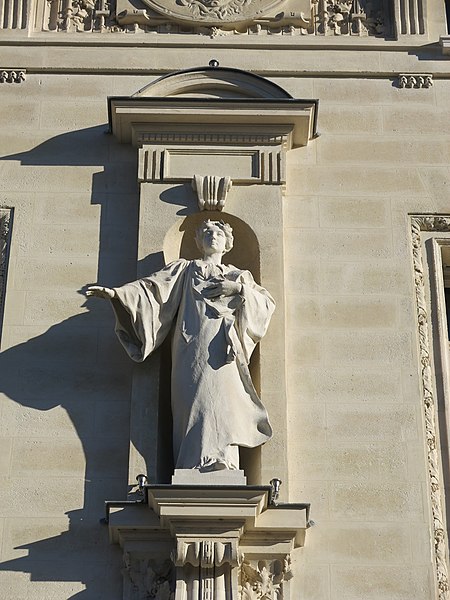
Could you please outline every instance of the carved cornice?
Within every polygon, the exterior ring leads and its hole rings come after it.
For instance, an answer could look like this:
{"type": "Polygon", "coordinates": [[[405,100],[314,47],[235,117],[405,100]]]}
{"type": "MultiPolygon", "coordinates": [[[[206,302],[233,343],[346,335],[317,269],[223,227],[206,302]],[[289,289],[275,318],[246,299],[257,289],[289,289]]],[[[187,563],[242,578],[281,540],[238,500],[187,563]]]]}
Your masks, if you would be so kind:
{"type": "MultiPolygon", "coordinates": [[[[108,104],[110,130],[121,142],[130,143],[139,147],[144,140],[159,143],[159,139],[165,143],[167,136],[176,143],[181,143],[185,135],[197,144],[201,143],[210,144],[223,139],[222,136],[232,136],[238,144],[253,144],[259,136],[285,140],[286,148],[306,146],[317,134],[315,129],[319,101],[289,98],[269,99],[254,98],[250,99],[210,98],[191,99],[174,97],[135,97],[109,97],[108,104]]],[[[231,143],[224,140],[218,143],[231,143]]]]}
{"type": "Polygon", "coordinates": [[[441,479],[437,427],[437,402],[434,388],[431,361],[431,328],[425,291],[424,262],[422,247],[421,232],[450,232],[450,217],[436,216],[412,216],[411,221],[411,227],[414,279],[417,314],[417,321],[423,405],[427,446],[427,456],[433,527],[435,566],[439,600],[449,600],[449,582],[447,550],[448,546],[444,512],[443,499],[444,488],[441,479]]]}

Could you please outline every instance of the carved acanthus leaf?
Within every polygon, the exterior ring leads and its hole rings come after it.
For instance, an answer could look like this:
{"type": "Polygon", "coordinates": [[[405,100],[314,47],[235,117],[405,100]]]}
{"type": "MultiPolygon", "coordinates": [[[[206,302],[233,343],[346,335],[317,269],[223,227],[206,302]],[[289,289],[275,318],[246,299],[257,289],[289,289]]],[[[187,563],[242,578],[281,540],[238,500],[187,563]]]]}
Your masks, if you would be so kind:
{"type": "Polygon", "coordinates": [[[287,556],[283,561],[278,560],[270,561],[260,561],[256,564],[252,564],[248,561],[244,560],[241,567],[240,578],[240,600],[283,600],[283,582],[289,580],[291,575],[290,568],[290,560],[287,556]]]}

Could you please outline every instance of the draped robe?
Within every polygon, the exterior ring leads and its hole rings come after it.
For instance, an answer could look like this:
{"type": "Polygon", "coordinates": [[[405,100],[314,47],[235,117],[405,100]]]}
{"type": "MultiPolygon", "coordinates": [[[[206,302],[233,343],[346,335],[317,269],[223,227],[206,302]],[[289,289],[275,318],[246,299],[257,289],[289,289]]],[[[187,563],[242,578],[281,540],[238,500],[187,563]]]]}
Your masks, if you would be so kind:
{"type": "Polygon", "coordinates": [[[150,276],[114,289],[117,295],[112,301],[116,317],[116,334],[133,361],[141,362],[164,341],[175,321],[172,345],[171,403],[173,421],[173,445],[175,466],[179,469],[239,468],[238,446],[256,447],[270,439],[272,432],[267,413],[254,388],[248,366],[253,349],[266,332],[275,304],[269,293],[255,282],[250,272],[232,266],[208,264],[201,260],[190,261],[179,259],[150,276]],[[242,284],[242,291],[237,295],[207,299],[204,293],[205,288],[226,279],[242,284]]]}

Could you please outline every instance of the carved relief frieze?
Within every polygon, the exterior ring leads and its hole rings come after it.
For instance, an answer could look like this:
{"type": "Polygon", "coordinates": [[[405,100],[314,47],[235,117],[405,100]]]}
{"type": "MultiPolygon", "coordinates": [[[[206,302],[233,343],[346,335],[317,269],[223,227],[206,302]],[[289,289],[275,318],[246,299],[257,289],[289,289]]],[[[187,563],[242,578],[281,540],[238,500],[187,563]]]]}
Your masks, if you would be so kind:
{"type": "Polygon", "coordinates": [[[374,0],[370,2],[363,0],[302,0],[295,2],[291,0],[137,0],[133,2],[129,0],[51,0],[47,4],[45,17],[42,26],[43,30],[74,32],[125,33],[197,34],[211,37],[241,35],[300,36],[384,36],[391,31],[390,19],[383,0],[374,0]]]}
{"type": "Polygon", "coordinates": [[[445,522],[443,496],[443,484],[440,471],[437,417],[437,401],[433,381],[431,335],[431,329],[428,305],[426,300],[424,266],[421,232],[450,232],[450,217],[438,216],[414,216],[411,221],[411,227],[413,262],[419,348],[419,353],[425,427],[429,481],[429,491],[431,500],[436,579],[437,583],[439,600],[448,600],[450,596],[449,591],[448,558],[447,553],[448,543],[445,522]]]}
{"type": "Polygon", "coordinates": [[[431,74],[399,74],[398,79],[398,87],[403,88],[414,88],[418,89],[423,88],[429,88],[433,86],[433,78],[431,74]]]}
{"type": "Polygon", "coordinates": [[[0,83],[20,83],[26,80],[26,71],[22,69],[23,70],[12,70],[9,69],[5,70],[0,70],[0,83]]]}
{"type": "Polygon", "coordinates": [[[279,5],[283,4],[284,0],[143,0],[143,2],[158,13],[172,17],[178,20],[185,20],[189,22],[196,21],[202,21],[209,24],[225,22],[234,23],[243,22],[247,22],[274,9],[278,9],[279,5]]]}
{"type": "Polygon", "coordinates": [[[386,17],[383,8],[383,3],[379,1],[371,2],[364,2],[361,0],[346,0],[342,1],[328,0],[312,0],[313,14],[313,18],[316,33],[320,35],[345,35],[349,36],[354,35],[359,36],[376,35],[380,35],[384,34],[386,17]]]}

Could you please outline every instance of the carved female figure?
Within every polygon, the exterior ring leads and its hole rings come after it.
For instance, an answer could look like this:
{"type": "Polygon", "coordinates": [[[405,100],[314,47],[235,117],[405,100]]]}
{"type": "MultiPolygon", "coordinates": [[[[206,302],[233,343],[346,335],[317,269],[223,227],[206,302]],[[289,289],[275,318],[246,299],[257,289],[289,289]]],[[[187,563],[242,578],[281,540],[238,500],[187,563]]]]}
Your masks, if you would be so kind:
{"type": "Polygon", "coordinates": [[[116,318],[116,334],[132,360],[141,362],[166,338],[175,322],[172,344],[171,402],[173,418],[173,445],[175,468],[182,469],[218,470],[239,468],[239,446],[256,447],[269,440],[272,434],[267,413],[254,388],[248,368],[249,361],[255,346],[266,332],[275,304],[269,293],[255,282],[250,272],[221,264],[223,255],[233,247],[232,227],[220,221],[206,221],[197,229],[196,242],[203,255],[201,260],[177,260],[150,276],[114,289],[97,286],[89,287],[87,294],[111,299],[116,318]]]}

